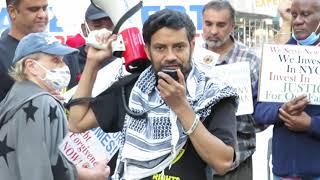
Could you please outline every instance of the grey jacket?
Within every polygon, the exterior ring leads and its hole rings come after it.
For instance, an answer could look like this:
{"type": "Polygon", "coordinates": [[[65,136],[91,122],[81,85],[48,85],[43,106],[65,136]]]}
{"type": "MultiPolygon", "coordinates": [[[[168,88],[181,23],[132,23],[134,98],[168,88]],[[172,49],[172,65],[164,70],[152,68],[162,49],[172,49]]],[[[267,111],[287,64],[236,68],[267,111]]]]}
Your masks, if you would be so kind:
{"type": "Polygon", "coordinates": [[[62,180],[66,179],[71,180],[77,179],[77,172],[75,166],[67,160],[59,151],[58,146],[62,141],[67,132],[67,127],[66,123],[67,119],[63,107],[58,100],[35,84],[29,81],[16,82],[5,98],[0,104],[0,171],[1,179],[9,180],[62,180]]]}

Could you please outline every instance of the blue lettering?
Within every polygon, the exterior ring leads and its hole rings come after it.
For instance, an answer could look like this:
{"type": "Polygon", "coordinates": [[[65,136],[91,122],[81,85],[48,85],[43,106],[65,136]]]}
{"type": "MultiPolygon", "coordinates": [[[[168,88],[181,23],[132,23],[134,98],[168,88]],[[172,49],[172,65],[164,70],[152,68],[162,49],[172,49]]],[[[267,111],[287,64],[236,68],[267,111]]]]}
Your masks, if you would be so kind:
{"type": "MultiPolygon", "coordinates": [[[[194,13],[196,14],[195,19],[193,19],[193,21],[195,24],[197,30],[202,30],[202,13],[203,5],[190,5],[188,11],[185,9],[188,7],[183,6],[179,6],[170,5],[163,7],[165,8],[182,12],[189,14],[190,17],[194,17],[194,13]]],[[[141,12],[141,17],[143,24],[147,18],[152,14],[157,11],[161,10],[161,6],[143,6],[141,12]]]]}
{"type": "Polygon", "coordinates": [[[116,139],[118,139],[120,137],[121,133],[122,132],[117,132],[119,133],[112,133],[112,137],[116,139]]]}
{"type": "MultiPolygon", "coordinates": [[[[5,29],[10,27],[10,19],[8,14],[6,8],[1,8],[0,13],[0,31],[4,30],[5,29]]],[[[52,32],[63,32],[63,30],[61,26],[60,28],[57,24],[57,20],[58,21],[56,17],[57,16],[52,16],[54,17],[50,20],[49,25],[49,31],[52,32]]]]}
{"type": "Polygon", "coordinates": [[[105,146],[106,147],[108,142],[110,138],[110,135],[106,133],[104,137],[101,139],[100,140],[104,147],[105,146]]]}
{"type": "Polygon", "coordinates": [[[110,152],[111,155],[112,153],[114,150],[113,150],[115,146],[115,142],[114,141],[110,141],[108,145],[106,147],[107,152],[110,152]]]}
{"type": "Polygon", "coordinates": [[[142,22],[144,23],[151,14],[155,12],[160,10],[160,6],[143,6],[141,10],[141,14],[142,22]]]}
{"type": "Polygon", "coordinates": [[[105,134],[102,130],[101,128],[98,128],[95,130],[95,134],[97,138],[101,141],[101,140],[104,136],[105,134]]]}
{"type": "Polygon", "coordinates": [[[103,146],[105,147],[106,151],[112,154],[114,150],[115,151],[120,137],[121,133],[107,133],[103,132],[101,128],[94,128],[96,129],[92,129],[92,130],[103,146]]]}
{"type": "MultiPolygon", "coordinates": [[[[196,25],[197,30],[202,30],[202,11],[203,5],[190,5],[189,8],[189,12],[187,12],[186,7],[182,6],[178,6],[168,5],[169,6],[165,6],[165,8],[175,10],[182,12],[191,13],[196,13],[196,18],[194,21],[196,25]]],[[[142,22],[146,22],[145,21],[149,16],[155,12],[160,10],[162,8],[159,6],[143,6],[141,10],[141,16],[142,22]]],[[[6,8],[1,8],[0,11],[0,31],[10,27],[10,19],[8,14],[6,10],[6,8]]],[[[53,16],[48,25],[49,27],[49,31],[52,32],[63,32],[63,28],[58,26],[58,21],[56,16],[53,16]]]]}
{"type": "Polygon", "coordinates": [[[202,13],[203,5],[192,5],[190,6],[190,10],[191,12],[195,11],[197,16],[195,17],[197,17],[196,22],[197,22],[196,26],[197,30],[202,30],[202,13]]]}
{"type": "Polygon", "coordinates": [[[49,23],[49,31],[52,32],[63,32],[63,31],[62,27],[58,27],[57,25],[57,21],[58,21],[56,17],[57,16],[54,16],[49,23]]]}
{"type": "Polygon", "coordinates": [[[10,27],[10,22],[9,18],[10,19],[8,14],[6,8],[1,8],[0,13],[0,31],[1,31],[10,27]]]}
{"type": "MultiPolygon", "coordinates": [[[[58,27],[57,24],[58,20],[56,16],[54,15],[52,19],[50,20],[49,25],[49,31],[52,32],[63,32],[63,28],[62,27],[58,27]]],[[[50,9],[52,9],[51,7],[50,9]]]]}
{"type": "Polygon", "coordinates": [[[185,7],[183,6],[165,6],[166,10],[167,9],[178,11],[185,13],[186,11],[185,7]]]}

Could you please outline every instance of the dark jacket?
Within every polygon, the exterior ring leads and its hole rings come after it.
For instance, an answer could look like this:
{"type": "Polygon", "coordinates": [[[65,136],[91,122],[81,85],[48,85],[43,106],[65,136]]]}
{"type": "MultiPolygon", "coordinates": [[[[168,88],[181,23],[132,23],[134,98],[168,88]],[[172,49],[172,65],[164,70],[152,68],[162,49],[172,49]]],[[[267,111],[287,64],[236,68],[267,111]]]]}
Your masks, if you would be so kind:
{"type": "Polygon", "coordinates": [[[1,34],[0,43],[0,83],[1,81],[0,90],[0,101],[4,99],[7,93],[13,85],[14,81],[8,74],[8,71],[11,67],[14,54],[16,48],[19,42],[18,40],[9,35],[7,30],[1,34]]]}

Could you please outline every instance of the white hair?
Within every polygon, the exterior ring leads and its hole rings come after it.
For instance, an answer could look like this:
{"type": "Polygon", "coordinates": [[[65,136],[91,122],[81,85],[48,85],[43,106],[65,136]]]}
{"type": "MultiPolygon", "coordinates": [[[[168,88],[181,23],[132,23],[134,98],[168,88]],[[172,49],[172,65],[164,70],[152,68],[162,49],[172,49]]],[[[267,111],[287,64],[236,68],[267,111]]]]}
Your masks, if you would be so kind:
{"type": "Polygon", "coordinates": [[[25,72],[25,60],[29,59],[33,59],[37,60],[45,53],[33,53],[35,54],[31,54],[24,57],[14,64],[14,65],[9,71],[9,75],[16,81],[23,81],[28,79],[27,76],[27,74],[25,72]]]}

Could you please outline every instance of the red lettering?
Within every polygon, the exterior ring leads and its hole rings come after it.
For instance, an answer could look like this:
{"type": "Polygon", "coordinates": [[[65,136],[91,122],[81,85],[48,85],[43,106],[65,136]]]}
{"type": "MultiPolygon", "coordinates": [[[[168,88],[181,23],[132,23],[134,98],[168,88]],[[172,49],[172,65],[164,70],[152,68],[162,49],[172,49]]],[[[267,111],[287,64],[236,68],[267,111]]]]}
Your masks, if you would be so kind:
{"type": "Polygon", "coordinates": [[[64,151],[65,151],[67,147],[69,148],[70,146],[68,143],[67,141],[64,147],[64,151]],[[68,146],[68,145],[69,145],[69,146],[68,146]]]}
{"type": "Polygon", "coordinates": [[[92,163],[96,162],[95,161],[95,158],[91,155],[93,154],[89,154],[87,157],[88,160],[92,163]]]}
{"type": "Polygon", "coordinates": [[[82,135],[85,140],[86,141],[87,141],[92,138],[91,137],[90,134],[89,136],[90,131],[88,131],[83,134],[82,135]]]}
{"type": "Polygon", "coordinates": [[[73,160],[71,161],[77,162],[79,158],[79,162],[83,161],[81,160],[78,153],[74,152],[71,157],[70,155],[70,158],[73,160]]]}
{"type": "Polygon", "coordinates": [[[79,138],[75,138],[74,141],[79,147],[79,144],[82,145],[81,140],[79,138]]]}
{"type": "Polygon", "coordinates": [[[66,151],[66,155],[68,156],[70,156],[74,153],[74,149],[70,147],[70,149],[69,147],[66,151]]]}
{"type": "Polygon", "coordinates": [[[75,133],[70,133],[69,137],[71,138],[77,134],[75,133]]]}

